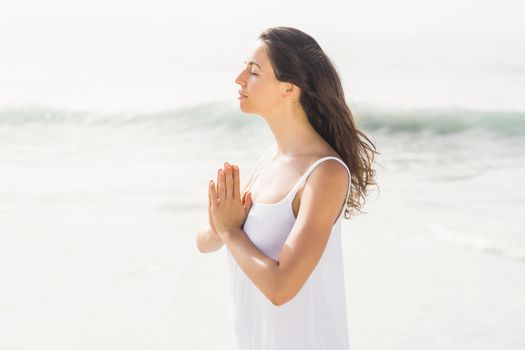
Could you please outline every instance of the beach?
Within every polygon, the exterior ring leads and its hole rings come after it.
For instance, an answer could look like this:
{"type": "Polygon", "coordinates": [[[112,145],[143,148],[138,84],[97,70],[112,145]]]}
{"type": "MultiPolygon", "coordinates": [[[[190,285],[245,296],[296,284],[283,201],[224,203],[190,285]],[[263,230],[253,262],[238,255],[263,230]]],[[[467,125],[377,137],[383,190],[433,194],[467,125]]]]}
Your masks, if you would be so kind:
{"type": "MultiPolygon", "coordinates": [[[[159,349],[231,349],[233,342],[228,312],[228,279],[225,250],[202,255],[194,244],[197,230],[207,223],[207,184],[225,160],[239,165],[242,179],[273,138],[261,117],[240,113],[232,103],[213,103],[149,114],[101,114],[42,109],[4,110],[0,115],[0,165],[2,176],[0,191],[0,274],[3,278],[0,293],[0,349],[89,349],[96,348],[159,349]],[[236,139],[220,136],[235,132],[236,139]]],[[[523,114],[477,112],[475,124],[463,110],[448,110],[448,119],[423,110],[394,114],[362,107],[359,122],[382,154],[377,157],[379,190],[372,188],[364,208],[367,213],[343,221],[343,245],[350,343],[353,349],[522,349],[524,344],[525,294],[525,243],[520,216],[525,204],[525,188],[520,180],[525,173],[523,114]]]]}

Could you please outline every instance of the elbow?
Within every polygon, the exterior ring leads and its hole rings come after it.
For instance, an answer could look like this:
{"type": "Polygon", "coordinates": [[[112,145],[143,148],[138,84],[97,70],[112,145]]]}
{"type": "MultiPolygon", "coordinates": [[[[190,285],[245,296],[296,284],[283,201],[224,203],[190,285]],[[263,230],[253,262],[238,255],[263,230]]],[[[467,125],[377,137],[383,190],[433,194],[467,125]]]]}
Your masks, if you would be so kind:
{"type": "Polygon", "coordinates": [[[199,240],[199,236],[198,233],[195,239],[195,244],[197,249],[200,253],[204,253],[204,252],[201,247],[200,244],[199,240]]]}
{"type": "Polygon", "coordinates": [[[196,249],[197,247],[198,252],[203,253],[208,253],[209,251],[204,249],[203,245],[202,247],[202,242],[198,233],[195,240],[196,249]]]}
{"type": "Polygon", "coordinates": [[[278,299],[272,298],[274,299],[271,299],[272,304],[275,306],[280,306],[286,303],[287,302],[282,299],[278,299]]]}
{"type": "Polygon", "coordinates": [[[268,297],[269,301],[275,306],[279,306],[283,304],[283,300],[275,293],[273,295],[269,296],[268,297]]]}
{"type": "Polygon", "coordinates": [[[269,299],[274,306],[281,306],[285,304],[294,298],[298,291],[293,290],[285,284],[281,283],[279,283],[274,290],[274,291],[269,299]]]}
{"type": "Polygon", "coordinates": [[[300,291],[304,283],[300,285],[297,284],[295,279],[288,277],[291,275],[287,271],[282,269],[279,262],[277,260],[277,265],[274,271],[271,287],[266,293],[267,299],[275,306],[281,306],[292,300],[300,291]]]}
{"type": "Polygon", "coordinates": [[[282,273],[279,269],[279,263],[277,260],[277,266],[275,266],[274,274],[272,284],[272,288],[266,294],[267,299],[275,306],[282,306],[285,302],[282,291],[283,291],[282,273]]]}
{"type": "Polygon", "coordinates": [[[293,297],[289,297],[282,295],[274,295],[270,300],[274,306],[281,306],[290,301],[293,297]]]}
{"type": "Polygon", "coordinates": [[[284,304],[285,303],[284,299],[276,295],[272,295],[272,296],[268,298],[271,303],[275,306],[280,306],[284,304]]]}

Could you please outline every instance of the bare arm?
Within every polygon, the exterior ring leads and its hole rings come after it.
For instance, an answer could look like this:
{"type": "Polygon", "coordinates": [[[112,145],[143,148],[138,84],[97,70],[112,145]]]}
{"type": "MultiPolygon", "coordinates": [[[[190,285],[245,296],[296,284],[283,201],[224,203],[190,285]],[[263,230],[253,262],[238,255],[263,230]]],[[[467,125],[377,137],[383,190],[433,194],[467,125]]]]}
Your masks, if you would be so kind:
{"type": "MultiPolygon", "coordinates": [[[[210,223],[199,230],[196,236],[196,244],[199,251],[203,253],[213,252],[218,250],[225,244],[217,233],[212,230],[210,223]]],[[[241,186],[241,193],[245,194],[244,193],[254,177],[256,172],[260,167],[265,162],[268,157],[272,155],[271,150],[273,149],[274,143],[265,150],[254,167],[253,168],[247,178],[241,186]]],[[[209,205],[208,208],[209,220],[211,220],[210,214],[209,209],[210,211],[209,205]]]]}
{"type": "Polygon", "coordinates": [[[211,252],[219,250],[223,245],[224,243],[220,237],[212,231],[212,230],[209,224],[198,231],[196,238],[196,244],[200,252],[203,253],[211,252]]]}

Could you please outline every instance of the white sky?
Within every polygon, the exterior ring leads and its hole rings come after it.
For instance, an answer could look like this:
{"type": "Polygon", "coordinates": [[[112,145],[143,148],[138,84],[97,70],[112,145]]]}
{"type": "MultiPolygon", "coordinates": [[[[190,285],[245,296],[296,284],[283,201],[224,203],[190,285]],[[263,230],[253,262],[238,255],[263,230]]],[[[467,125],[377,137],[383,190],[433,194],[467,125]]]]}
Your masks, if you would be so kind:
{"type": "Polygon", "coordinates": [[[450,0],[434,1],[408,0],[326,1],[311,3],[303,1],[270,1],[262,2],[194,0],[190,1],[145,0],[141,1],[101,0],[82,1],[2,0],[0,4],[0,105],[36,103],[57,107],[104,109],[161,109],[201,101],[236,98],[237,86],[232,82],[245,59],[246,51],[263,28],[280,25],[297,27],[312,35],[333,59],[354,99],[388,103],[398,101],[408,103],[417,99],[433,104],[445,99],[446,103],[475,104],[481,99],[489,106],[515,106],[518,100],[516,89],[522,86],[525,73],[525,26],[522,19],[525,8],[524,2],[515,0],[492,1],[450,0]],[[499,97],[486,87],[472,94],[479,84],[481,72],[499,89],[509,89],[508,93],[499,97]],[[413,84],[428,84],[435,97],[421,96],[421,88],[413,84]],[[462,79],[451,84],[446,75],[457,79],[460,71],[462,79]],[[515,72],[521,72],[521,78],[515,79],[515,72]],[[449,84],[460,90],[450,91],[449,84]]]}

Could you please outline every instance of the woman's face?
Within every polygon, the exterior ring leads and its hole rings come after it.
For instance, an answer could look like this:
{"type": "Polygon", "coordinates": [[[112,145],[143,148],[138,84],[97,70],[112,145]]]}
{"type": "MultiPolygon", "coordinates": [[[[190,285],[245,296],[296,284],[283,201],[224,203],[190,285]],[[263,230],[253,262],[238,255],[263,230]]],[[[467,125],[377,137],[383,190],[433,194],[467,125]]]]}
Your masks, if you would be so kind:
{"type": "Polygon", "coordinates": [[[282,83],[277,80],[274,72],[266,52],[266,47],[263,41],[259,39],[255,43],[252,50],[246,59],[244,68],[234,82],[240,85],[239,93],[239,100],[241,112],[263,115],[272,112],[282,101],[281,96],[283,91],[282,83]],[[240,96],[241,94],[247,97],[240,96]]]}

